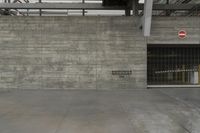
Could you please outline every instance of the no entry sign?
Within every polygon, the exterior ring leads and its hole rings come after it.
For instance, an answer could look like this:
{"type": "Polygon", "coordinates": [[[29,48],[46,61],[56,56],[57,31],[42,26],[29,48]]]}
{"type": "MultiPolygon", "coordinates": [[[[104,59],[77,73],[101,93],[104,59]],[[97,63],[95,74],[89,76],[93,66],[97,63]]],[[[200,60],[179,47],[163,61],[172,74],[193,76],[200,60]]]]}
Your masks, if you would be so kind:
{"type": "Polygon", "coordinates": [[[184,30],[180,30],[178,33],[179,38],[182,39],[186,38],[187,34],[188,33],[184,30]]]}

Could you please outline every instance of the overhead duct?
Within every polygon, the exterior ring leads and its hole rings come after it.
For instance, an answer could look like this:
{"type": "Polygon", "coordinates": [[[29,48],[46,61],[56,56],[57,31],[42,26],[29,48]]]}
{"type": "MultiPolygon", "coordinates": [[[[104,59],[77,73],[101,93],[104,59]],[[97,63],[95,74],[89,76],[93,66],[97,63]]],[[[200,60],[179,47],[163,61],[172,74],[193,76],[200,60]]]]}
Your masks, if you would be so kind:
{"type": "Polygon", "coordinates": [[[126,6],[128,4],[129,0],[103,0],[103,6],[126,6]]]}

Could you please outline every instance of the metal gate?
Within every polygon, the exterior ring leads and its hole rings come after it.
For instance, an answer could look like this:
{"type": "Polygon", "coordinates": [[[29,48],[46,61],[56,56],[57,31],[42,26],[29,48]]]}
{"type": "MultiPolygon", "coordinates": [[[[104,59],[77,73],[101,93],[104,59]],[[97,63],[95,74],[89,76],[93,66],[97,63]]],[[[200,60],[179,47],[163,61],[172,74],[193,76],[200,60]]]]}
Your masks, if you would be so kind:
{"type": "Polygon", "coordinates": [[[153,45],[148,45],[147,52],[147,67],[148,65],[147,71],[148,69],[147,75],[147,79],[148,85],[196,85],[200,84],[200,45],[185,45],[187,44],[179,45],[175,45],[177,44],[171,45],[159,45],[151,44],[153,45]]]}

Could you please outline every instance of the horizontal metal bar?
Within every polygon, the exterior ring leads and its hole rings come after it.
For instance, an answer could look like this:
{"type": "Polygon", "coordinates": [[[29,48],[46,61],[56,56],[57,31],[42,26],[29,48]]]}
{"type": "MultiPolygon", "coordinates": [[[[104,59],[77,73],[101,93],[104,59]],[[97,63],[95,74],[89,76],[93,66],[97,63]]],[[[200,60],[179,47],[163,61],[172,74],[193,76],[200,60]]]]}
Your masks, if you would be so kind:
{"type": "Polygon", "coordinates": [[[150,88],[148,89],[153,88],[163,88],[161,89],[168,88],[199,88],[200,86],[200,85],[147,85],[147,88],[150,88]]]}
{"type": "MultiPolygon", "coordinates": [[[[153,10],[192,10],[190,9],[194,8],[198,6],[198,4],[154,4],[153,6],[153,10]]],[[[144,6],[143,4],[139,4],[138,7],[139,10],[143,10],[144,6]]]]}
{"type": "MultiPolygon", "coordinates": [[[[80,9],[95,10],[125,10],[126,8],[127,7],[119,6],[102,6],[102,4],[100,3],[0,3],[0,9],[71,9],[76,10],[80,9]]],[[[198,4],[179,4],[181,5],[173,4],[154,4],[153,6],[153,10],[190,10],[198,6],[198,4]]],[[[139,10],[143,10],[144,8],[144,4],[139,4],[138,7],[139,10]]]]}
{"type": "MultiPolygon", "coordinates": [[[[82,10],[78,11],[74,10],[70,10],[68,11],[42,11],[42,14],[46,14],[59,15],[65,15],[73,13],[82,13],[82,10]]],[[[20,11],[20,13],[26,14],[28,14],[26,13],[31,14],[35,15],[41,13],[38,11],[20,11]]],[[[87,13],[87,11],[84,12],[87,13]]]]}
{"type": "Polygon", "coordinates": [[[1,3],[0,5],[0,9],[70,9],[77,10],[81,9],[94,10],[125,10],[125,7],[119,6],[102,6],[102,4],[100,3],[1,3]]]}

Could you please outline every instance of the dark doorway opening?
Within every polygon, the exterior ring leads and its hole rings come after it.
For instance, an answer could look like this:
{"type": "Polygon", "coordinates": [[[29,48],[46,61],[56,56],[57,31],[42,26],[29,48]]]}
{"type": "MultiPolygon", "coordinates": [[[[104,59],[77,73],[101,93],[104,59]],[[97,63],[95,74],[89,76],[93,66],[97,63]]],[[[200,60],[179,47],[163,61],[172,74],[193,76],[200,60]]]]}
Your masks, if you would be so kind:
{"type": "Polygon", "coordinates": [[[147,79],[148,85],[196,85],[200,84],[200,45],[183,44],[181,45],[174,44],[174,45],[169,44],[165,45],[161,45],[149,44],[147,50],[147,64],[148,68],[147,69],[147,79]]]}

